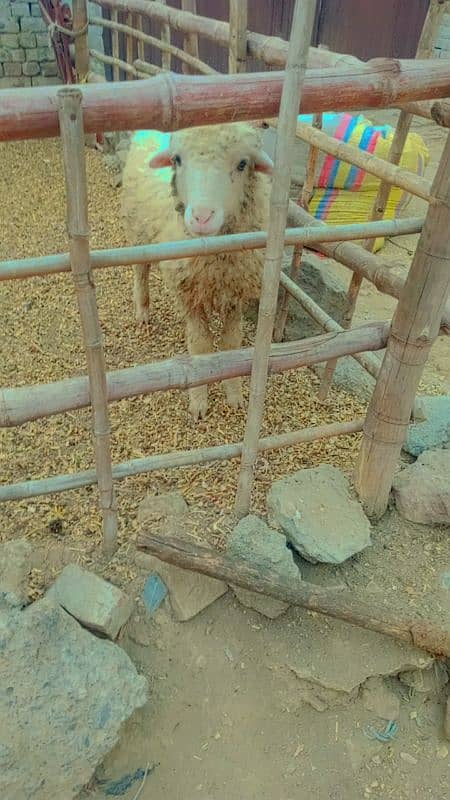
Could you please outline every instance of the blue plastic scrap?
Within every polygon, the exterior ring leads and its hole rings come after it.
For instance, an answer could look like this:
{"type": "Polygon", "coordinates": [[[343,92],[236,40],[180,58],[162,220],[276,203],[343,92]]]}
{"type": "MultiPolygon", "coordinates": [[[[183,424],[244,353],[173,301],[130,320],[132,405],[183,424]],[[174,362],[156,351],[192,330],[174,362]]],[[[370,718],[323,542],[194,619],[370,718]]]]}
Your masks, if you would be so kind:
{"type": "Polygon", "coordinates": [[[138,768],[134,773],[127,774],[121,777],[119,780],[109,781],[104,780],[98,781],[99,785],[103,787],[103,792],[105,796],[112,796],[114,797],[123,796],[136,781],[144,779],[145,774],[150,772],[154,769],[146,770],[142,768],[138,768]]]}
{"type": "Polygon", "coordinates": [[[143,595],[144,602],[150,614],[153,614],[161,604],[167,594],[167,587],[157,574],[151,574],[144,584],[143,595]]]}
{"type": "Polygon", "coordinates": [[[381,730],[376,729],[373,725],[369,724],[365,726],[364,730],[364,734],[369,738],[381,742],[385,743],[391,741],[396,735],[398,731],[398,725],[394,720],[390,720],[387,724],[385,728],[381,730]]]}

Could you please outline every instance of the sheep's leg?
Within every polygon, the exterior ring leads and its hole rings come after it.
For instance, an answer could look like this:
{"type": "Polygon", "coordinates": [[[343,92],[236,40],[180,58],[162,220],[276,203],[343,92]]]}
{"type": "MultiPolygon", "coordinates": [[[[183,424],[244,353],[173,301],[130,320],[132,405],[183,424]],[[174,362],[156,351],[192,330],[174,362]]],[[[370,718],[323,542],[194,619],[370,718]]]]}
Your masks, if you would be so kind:
{"type": "MultiPolygon", "coordinates": [[[[223,324],[220,347],[221,350],[226,350],[237,349],[241,347],[243,335],[242,316],[242,308],[239,302],[223,320],[223,324]]],[[[234,408],[239,408],[244,406],[244,401],[242,391],[242,382],[241,378],[235,378],[222,381],[228,403],[234,408]]]]}
{"type": "Polygon", "coordinates": [[[136,320],[139,325],[147,325],[149,322],[149,293],[148,278],[150,269],[150,265],[146,264],[142,264],[134,266],[134,296],[135,314],[136,320]]]}
{"type": "MultiPolygon", "coordinates": [[[[198,316],[190,314],[186,319],[186,335],[188,351],[190,355],[197,355],[213,352],[213,340],[210,332],[205,320],[198,316]]],[[[205,417],[208,407],[207,386],[205,385],[189,389],[190,413],[195,421],[205,417]]]]}

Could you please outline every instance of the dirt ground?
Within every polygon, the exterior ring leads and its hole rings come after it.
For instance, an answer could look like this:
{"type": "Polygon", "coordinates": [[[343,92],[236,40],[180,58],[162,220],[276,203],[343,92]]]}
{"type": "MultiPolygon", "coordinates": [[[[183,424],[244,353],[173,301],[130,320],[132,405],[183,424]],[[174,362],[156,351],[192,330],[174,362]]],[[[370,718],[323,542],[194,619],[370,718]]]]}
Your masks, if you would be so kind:
{"type": "MultiPolygon", "coordinates": [[[[96,776],[108,782],[149,766],[140,800],[355,800],[374,798],[449,800],[449,750],[442,738],[443,694],[429,695],[407,690],[395,680],[392,687],[401,700],[399,731],[391,742],[372,742],[363,730],[374,718],[359,698],[320,713],[301,700],[298,679],[288,665],[296,649],[311,649],[318,662],[332,659],[337,645],[348,638],[348,626],[293,609],[274,622],[241,607],[230,592],[189,623],[177,624],[165,604],[150,620],[137,600],[138,616],[122,643],[150,683],[150,701],[126,726],[120,743],[96,776]]],[[[75,561],[98,572],[140,598],[145,575],[135,563],[136,509],[147,492],[180,489],[191,507],[192,534],[222,549],[232,522],[230,514],[238,464],[234,462],[128,478],[117,485],[121,524],[119,552],[109,563],[99,555],[100,522],[94,488],[0,505],[0,540],[27,535],[35,545],[33,596],[39,596],[66,562],[75,561]]],[[[392,508],[373,532],[373,547],[340,568],[305,568],[309,580],[326,584],[339,580],[362,597],[372,592],[378,601],[399,608],[399,613],[419,610],[442,623],[450,614],[450,594],[445,577],[450,569],[449,530],[405,524],[392,508]]],[[[0,382],[4,387],[58,380],[85,372],[77,309],[69,276],[0,284],[1,346],[0,382]]],[[[66,251],[64,192],[58,141],[1,145],[0,197],[2,204],[1,259],[66,251]]],[[[185,394],[172,392],[124,401],[111,406],[114,462],[165,451],[241,440],[246,417],[224,405],[220,388],[213,387],[210,414],[199,427],[189,423],[185,394]]],[[[169,356],[184,350],[183,333],[156,273],[150,280],[155,303],[154,323],[146,334],[136,330],[132,315],[130,269],[102,271],[95,276],[109,370],[169,356]]],[[[0,431],[0,481],[9,482],[89,468],[93,465],[89,411],[83,410],[0,431]]],[[[364,405],[346,392],[333,390],[323,406],[315,400],[317,377],[304,370],[271,378],[263,434],[364,415],[364,405]]],[[[273,479],[299,468],[325,462],[352,470],[360,436],[352,436],[267,454],[258,461],[255,509],[264,514],[266,492],[273,479]]],[[[119,246],[124,243],[118,220],[118,197],[99,153],[88,150],[92,247],[119,246]]],[[[446,338],[435,344],[420,387],[427,393],[450,393],[450,350],[446,338]]],[[[355,320],[389,319],[396,304],[364,283],[355,320]]],[[[380,257],[401,273],[407,269],[417,236],[388,242],[380,257]]],[[[425,137],[432,156],[427,174],[432,177],[444,142],[443,132],[419,119],[414,127],[425,137]]],[[[94,800],[107,796],[104,784],[94,784],[87,795],[94,800]]],[[[423,214],[425,204],[414,200],[406,213],[423,214]]],[[[140,778],[121,797],[135,800],[140,778]]],[[[346,268],[326,266],[348,282],[346,268]]],[[[357,661],[362,652],[349,646],[348,658],[357,661]]],[[[392,113],[367,114],[391,122],[392,113]]],[[[249,322],[245,340],[251,343],[254,331],[249,322]]]]}

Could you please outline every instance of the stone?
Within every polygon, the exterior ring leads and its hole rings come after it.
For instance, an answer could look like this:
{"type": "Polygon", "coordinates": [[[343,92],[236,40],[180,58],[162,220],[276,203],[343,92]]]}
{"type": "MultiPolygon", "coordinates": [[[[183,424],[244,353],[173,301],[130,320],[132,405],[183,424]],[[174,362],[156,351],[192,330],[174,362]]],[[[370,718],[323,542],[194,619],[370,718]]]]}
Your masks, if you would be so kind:
{"type": "Polygon", "coordinates": [[[305,559],[314,563],[320,562],[337,564],[342,562],[364,549],[371,544],[370,532],[371,526],[359,503],[351,497],[349,480],[336,468],[325,464],[316,468],[304,469],[273,483],[267,497],[269,524],[281,528],[292,545],[305,559]]]}
{"type": "Polygon", "coordinates": [[[36,40],[36,44],[38,48],[44,48],[48,51],[53,54],[53,58],[54,56],[53,49],[50,47],[48,33],[43,33],[37,32],[35,35],[36,40]]]}
{"type": "Polygon", "coordinates": [[[450,396],[432,396],[428,397],[418,397],[416,403],[423,419],[416,421],[409,426],[406,440],[403,449],[411,455],[417,457],[427,450],[446,447],[450,444],[450,396]]]}
{"type": "Polygon", "coordinates": [[[446,738],[450,740],[450,691],[449,693],[446,705],[444,721],[444,733],[446,737],[446,738]]]}
{"type": "Polygon", "coordinates": [[[3,67],[5,76],[8,77],[18,77],[22,75],[22,63],[4,63],[3,67]]]}
{"type": "Polygon", "coordinates": [[[110,642],[94,636],[61,608],[45,597],[24,610],[0,614],[0,797],[10,800],[48,800],[53,797],[68,800],[78,795],[91,778],[97,765],[117,743],[121,726],[147,699],[147,681],[140,676],[125,651],[110,642]]]}
{"type": "Polygon", "coordinates": [[[32,78],[32,86],[50,86],[57,85],[63,83],[59,77],[48,77],[40,75],[32,78]]]}
{"type": "Polygon", "coordinates": [[[19,33],[20,29],[18,21],[11,17],[5,17],[0,19],[0,34],[13,33],[19,33]]]}
{"type": "Polygon", "coordinates": [[[28,580],[31,567],[32,548],[29,542],[25,539],[20,539],[6,542],[0,546],[0,607],[5,606],[21,608],[28,603],[28,580]]]}
{"type": "Polygon", "coordinates": [[[4,72],[3,70],[3,66],[4,65],[0,64],[0,77],[3,77],[4,72]]]}
{"type": "Polygon", "coordinates": [[[50,77],[58,75],[58,68],[56,62],[50,62],[46,63],[41,63],[41,72],[43,76],[50,77]]]}
{"type": "MultiPolygon", "coordinates": [[[[301,574],[294,561],[292,552],[287,548],[285,537],[278,532],[270,529],[264,521],[255,515],[249,515],[238,523],[229,537],[227,545],[227,553],[231,556],[255,566],[259,566],[264,570],[270,569],[281,572],[287,576],[291,581],[301,580],[301,574]]],[[[231,587],[238,600],[244,605],[271,619],[276,618],[286,611],[289,605],[282,601],[232,585],[231,587]]]]}
{"type": "Polygon", "coordinates": [[[24,75],[33,76],[38,75],[40,72],[40,67],[38,63],[37,62],[29,61],[30,62],[25,62],[23,65],[23,71],[24,75]]]}
{"type": "Polygon", "coordinates": [[[19,44],[19,36],[16,34],[8,34],[2,33],[0,36],[0,47],[17,48],[19,44]]]}
{"type": "Polygon", "coordinates": [[[46,26],[44,20],[40,17],[22,17],[20,25],[22,32],[46,32],[46,26]]]}
{"type": "Polygon", "coordinates": [[[21,88],[26,87],[31,85],[31,78],[23,76],[17,77],[8,77],[0,78],[0,89],[15,88],[21,88]]]}
{"type": "Polygon", "coordinates": [[[450,525],[450,449],[425,451],[420,455],[415,463],[408,466],[395,475],[393,486],[394,495],[398,511],[404,518],[412,522],[431,525],[437,524],[450,525]]]}
{"type": "Polygon", "coordinates": [[[141,525],[158,522],[163,519],[174,517],[180,517],[188,512],[188,506],[184,498],[180,492],[169,492],[156,495],[149,494],[143,499],[139,505],[137,515],[137,520],[141,525]]]}
{"type": "Polygon", "coordinates": [[[21,48],[10,48],[0,45],[0,62],[21,62],[25,61],[25,51],[21,48]]]}
{"type": "Polygon", "coordinates": [[[227,586],[223,582],[197,573],[191,572],[163,562],[155,557],[140,552],[136,558],[137,565],[150,573],[156,573],[165,584],[169,592],[169,597],[172,610],[176,619],[181,622],[187,621],[197,615],[227,592],[227,586]]]}
{"type": "Polygon", "coordinates": [[[84,626],[111,639],[115,639],[131,615],[134,605],[132,599],[125,594],[122,590],[94,574],[89,572],[74,564],[69,564],[63,570],[51,588],[47,591],[47,596],[60,605],[84,626]]]}
{"type": "Polygon", "coordinates": [[[449,680],[449,674],[446,665],[441,661],[435,660],[427,669],[421,670],[416,669],[404,671],[399,674],[399,679],[404,685],[418,693],[427,695],[429,697],[438,696],[449,680]]]}
{"type": "Polygon", "coordinates": [[[33,33],[27,32],[29,33],[21,33],[19,37],[19,42],[20,46],[26,49],[36,48],[36,35],[33,33]]]}
{"type": "Polygon", "coordinates": [[[372,676],[367,679],[361,688],[361,697],[363,704],[368,711],[372,712],[382,719],[388,721],[398,719],[400,711],[400,702],[397,696],[387,685],[384,679],[379,676],[372,676]]]}
{"type": "MultiPolygon", "coordinates": [[[[338,323],[342,322],[346,306],[346,290],[344,285],[340,283],[331,270],[326,268],[319,258],[308,255],[307,260],[303,262],[297,283],[314,300],[338,323]]],[[[298,303],[292,302],[289,308],[289,316],[286,330],[288,339],[297,339],[316,335],[323,332],[319,325],[306,313],[298,303]]],[[[291,261],[291,255],[284,260],[283,269],[289,268],[291,261]]]]}
{"type": "Polygon", "coordinates": [[[40,63],[46,61],[51,62],[54,58],[54,54],[52,50],[48,47],[37,47],[27,50],[27,60],[36,61],[40,63]]]}
{"type": "Polygon", "coordinates": [[[14,16],[19,18],[23,17],[30,16],[30,7],[28,3],[22,2],[12,2],[11,5],[11,11],[14,16]]]}

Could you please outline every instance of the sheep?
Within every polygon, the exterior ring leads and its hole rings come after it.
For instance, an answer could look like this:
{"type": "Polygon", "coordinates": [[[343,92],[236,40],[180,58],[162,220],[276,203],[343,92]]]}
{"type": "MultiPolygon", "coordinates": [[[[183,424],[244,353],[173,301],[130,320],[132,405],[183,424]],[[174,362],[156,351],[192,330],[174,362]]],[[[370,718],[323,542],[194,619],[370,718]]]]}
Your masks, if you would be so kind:
{"type": "MultiPolygon", "coordinates": [[[[155,131],[140,132],[133,136],[123,175],[122,188],[122,214],[128,242],[134,245],[267,229],[272,161],[262,149],[260,130],[252,124],[231,123],[180,130],[168,136],[155,131]]],[[[160,262],[160,267],[165,285],[172,294],[185,325],[186,342],[189,354],[204,354],[213,351],[211,322],[216,316],[221,324],[220,350],[233,349],[242,346],[242,310],[250,301],[259,298],[263,259],[263,251],[243,251],[160,262]]],[[[136,319],[141,325],[149,322],[149,299],[148,276],[150,264],[134,267],[134,296],[136,319]]],[[[189,408],[194,421],[204,417],[208,409],[207,385],[189,389],[189,408]]],[[[241,378],[223,381],[227,401],[234,408],[243,407],[241,378]]]]}

